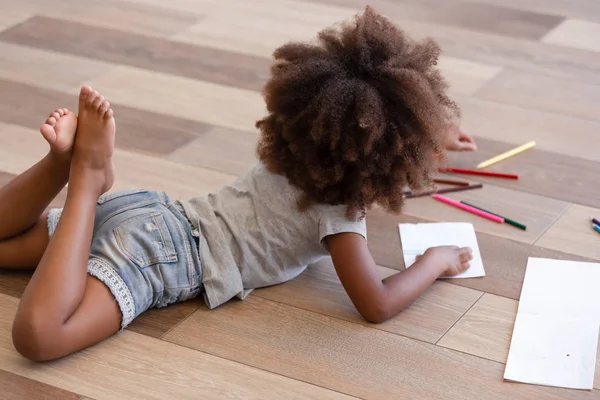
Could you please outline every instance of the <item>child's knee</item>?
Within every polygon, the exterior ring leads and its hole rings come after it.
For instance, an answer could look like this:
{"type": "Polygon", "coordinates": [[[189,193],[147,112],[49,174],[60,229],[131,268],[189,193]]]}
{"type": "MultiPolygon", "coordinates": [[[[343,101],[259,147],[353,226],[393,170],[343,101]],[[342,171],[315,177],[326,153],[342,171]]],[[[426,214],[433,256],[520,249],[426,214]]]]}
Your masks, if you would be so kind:
{"type": "Polygon", "coordinates": [[[24,357],[30,360],[39,362],[46,361],[56,358],[55,354],[57,337],[59,333],[48,324],[43,315],[36,315],[33,313],[21,313],[15,318],[12,331],[12,340],[16,350],[24,357]]]}

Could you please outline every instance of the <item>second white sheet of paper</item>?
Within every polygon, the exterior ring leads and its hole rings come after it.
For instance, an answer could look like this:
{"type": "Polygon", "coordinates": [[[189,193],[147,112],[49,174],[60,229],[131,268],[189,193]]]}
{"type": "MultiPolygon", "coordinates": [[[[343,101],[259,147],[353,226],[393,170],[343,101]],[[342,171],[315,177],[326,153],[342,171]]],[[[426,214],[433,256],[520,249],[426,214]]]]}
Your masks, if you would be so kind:
{"type": "Polygon", "coordinates": [[[475,230],[472,224],[468,223],[419,223],[417,224],[399,224],[399,230],[403,249],[403,253],[405,265],[408,269],[415,261],[417,255],[421,255],[428,249],[432,247],[443,246],[449,246],[470,247],[473,251],[473,257],[468,270],[451,278],[468,278],[481,277],[485,276],[485,272],[476,236],[475,230]]]}
{"type": "Polygon", "coordinates": [[[542,385],[579,389],[593,389],[600,320],[600,291],[598,287],[600,280],[600,264],[536,258],[529,258],[504,376],[506,380],[542,385]]]}

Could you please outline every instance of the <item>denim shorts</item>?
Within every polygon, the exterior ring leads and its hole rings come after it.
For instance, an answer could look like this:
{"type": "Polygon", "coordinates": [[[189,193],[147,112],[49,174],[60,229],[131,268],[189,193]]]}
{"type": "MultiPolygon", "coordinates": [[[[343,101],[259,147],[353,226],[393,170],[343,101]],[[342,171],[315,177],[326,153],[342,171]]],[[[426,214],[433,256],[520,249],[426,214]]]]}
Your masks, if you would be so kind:
{"type": "MultiPolygon", "coordinates": [[[[149,308],[160,307],[194,298],[202,292],[202,275],[198,252],[198,235],[184,214],[180,204],[172,201],[164,192],[137,190],[127,190],[108,193],[98,199],[95,217],[95,223],[88,264],[88,273],[103,282],[111,291],[119,305],[122,315],[121,328],[125,328],[132,320],[149,308]]],[[[48,216],[48,226],[49,236],[53,235],[63,209],[52,209],[48,216]]]]}

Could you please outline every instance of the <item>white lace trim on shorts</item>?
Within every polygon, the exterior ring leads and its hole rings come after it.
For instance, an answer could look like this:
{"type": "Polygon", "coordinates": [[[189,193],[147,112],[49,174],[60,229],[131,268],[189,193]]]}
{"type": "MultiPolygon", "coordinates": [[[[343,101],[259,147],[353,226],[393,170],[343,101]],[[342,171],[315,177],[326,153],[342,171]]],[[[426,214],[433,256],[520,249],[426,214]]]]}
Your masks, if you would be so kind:
{"type": "Polygon", "coordinates": [[[109,289],[115,298],[120,308],[122,315],[121,329],[123,329],[131,323],[135,317],[135,306],[132,294],[121,277],[117,273],[107,262],[99,258],[94,257],[89,259],[88,264],[88,273],[103,282],[109,289]]]}
{"type": "Polygon", "coordinates": [[[62,208],[54,208],[49,211],[47,219],[47,225],[49,237],[52,237],[56,229],[58,223],[61,217],[63,210],[62,208]]]}

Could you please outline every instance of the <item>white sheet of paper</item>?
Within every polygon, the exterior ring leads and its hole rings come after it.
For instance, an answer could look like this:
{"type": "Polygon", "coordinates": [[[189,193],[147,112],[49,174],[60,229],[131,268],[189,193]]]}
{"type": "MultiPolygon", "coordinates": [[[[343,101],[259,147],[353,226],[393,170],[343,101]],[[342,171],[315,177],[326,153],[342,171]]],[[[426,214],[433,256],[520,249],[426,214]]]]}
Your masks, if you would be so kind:
{"type": "Polygon", "coordinates": [[[598,338],[600,327],[600,292],[597,287],[600,280],[600,264],[535,258],[529,258],[504,376],[506,380],[549,386],[553,386],[577,389],[593,390],[598,338]]]}
{"type": "Polygon", "coordinates": [[[524,313],[518,315],[515,325],[511,347],[504,376],[508,380],[540,385],[592,390],[593,387],[599,329],[598,321],[582,319],[563,319],[545,315],[537,315],[524,313]]]}
{"type": "Polygon", "coordinates": [[[409,268],[415,261],[417,255],[421,255],[428,249],[432,247],[453,245],[461,247],[470,247],[473,251],[473,259],[468,270],[451,278],[469,278],[486,276],[476,236],[475,230],[472,224],[468,223],[420,223],[418,224],[399,224],[399,229],[403,250],[404,259],[406,267],[409,268]]]}

